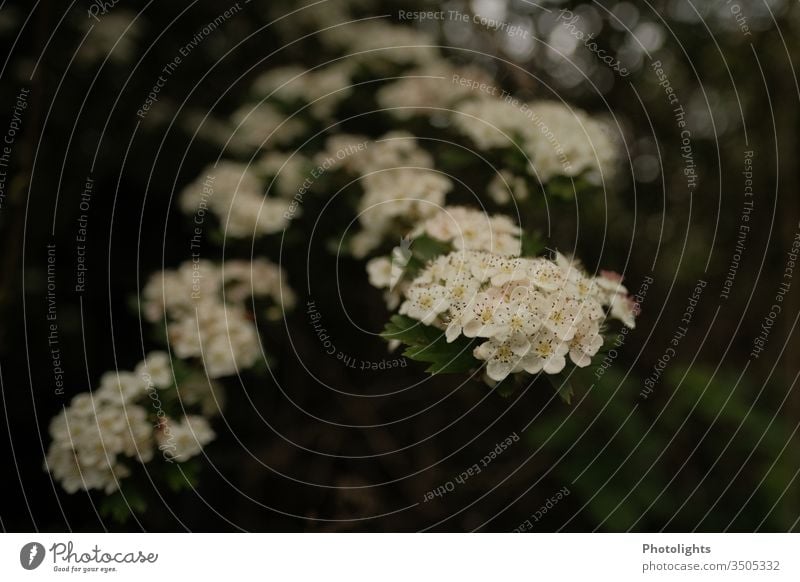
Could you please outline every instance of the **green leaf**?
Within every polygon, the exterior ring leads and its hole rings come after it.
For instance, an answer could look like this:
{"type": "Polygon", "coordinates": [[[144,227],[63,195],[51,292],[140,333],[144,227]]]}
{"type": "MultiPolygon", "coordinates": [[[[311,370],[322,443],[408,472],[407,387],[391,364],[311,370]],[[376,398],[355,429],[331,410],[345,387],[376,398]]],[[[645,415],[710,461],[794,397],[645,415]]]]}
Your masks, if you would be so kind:
{"type": "Polygon", "coordinates": [[[474,158],[466,151],[459,148],[447,148],[438,153],[440,161],[441,167],[460,168],[467,168],[474,164],[474,158]]]}
{"type": "Polygon", "coordinates": [[[388,340],[397,340],[410,345],[424,344],[433,342],[442,334],[440,330],[422,324],[418,321],[409,317],[397,314],[391,317],[381,336],[388,340]]]}
{"type": "Polygon", "coordinates": [[[548,376],[559,397],[568,405],[570,405],[575,392],[572,384],[569,378],[564,374],[559,374],[554,376],[548,376]]]}
{"type": "Polygon", "coordinates": [[[521,238],[521,256],[526,257],[535,257],[540,255],[545,248],[545,243],[538,232],[533,232],[523,231],[521,238]]]}
{"type": "Polygon", "coordinates": [[[443,357],[438,361],[431,364],[425,371],[432,374],[443,373],[463,373],[468,372],[476,366],[476,361],[472,354],[471,348],[461,352],[456,352],[455,356],[451,355],[443,357]]]}
{"type": "Polygon", "coordinates": [[[521,145],[516,147],[510,147],[502,157],[501,165],[513,173],[522,176],[528,176],[531,172],[531,166],[532,160],[529,160],[523,152],[521,144],[523,140],[519,139],[515,140],[521,145]]]}
{"type": "Polygon", "coordinates": [[[126,485],[124,491],[121,489],[103,498],[100,503],[99,508],[101,516],[111,519],[119,524],[124,524],[131,517],[133,513],[143,513],[147,506],[144,496],[133,487],[126,485]]]}
{"type": "Polygon", "coordinates": [[[411,254],[405,268],[404,273],[404,277],[410,279],[416,276],[429,262],[437,257],[448,253],[452,251],[452,246],[448,243],[440,241],[426,235],[423,235],[412,240],[410,248],[411,254]]]}
{"type": "Polygon", "coordinates": [[[412,240],[410,249],[413,256],[421,261],[426,263],[430,260],[447,253],[453,249],[450,244],[433,238],[426,235],[422,235],[412,240]]]}
{"type": "Polygon", "coordinates": [[[170,489],[175,492],[187,489],[192,489],[197,486],[200,467],[199,460],[194,458],[181,463],[167,463],[164,472],[164,479],[170,489]]]}
{"type": "Polygon", "coordinates": [[[566,201],[573,200],[576,192],[580,191],[579,180],[575,180],[564,176],[557,176],[548,181],[545,187],[546,193],[552,198],[558,198],[566,201]]]}
{"type": "Polygon", "coordinates": [[[432,374],[441,373],[457,373],[466,372],[475,367],[477,363],[472,354],[474,340],[461,336],[451,343],[447,343],[442,331],[434,327],[425,325],[409,317],[401,315],[394,315],[386,326],[381,336],[388,340],[399,340],[407,346],[402,355],[410,359],[431,364],[426,371],[432,374]]]}

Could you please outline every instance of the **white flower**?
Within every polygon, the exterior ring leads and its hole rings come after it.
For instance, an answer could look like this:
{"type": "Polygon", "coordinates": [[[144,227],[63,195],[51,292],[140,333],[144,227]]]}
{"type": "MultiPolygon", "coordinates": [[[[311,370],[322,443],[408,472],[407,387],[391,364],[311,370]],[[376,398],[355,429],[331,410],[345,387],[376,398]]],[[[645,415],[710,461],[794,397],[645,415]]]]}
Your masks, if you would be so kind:
{"type": "Polygon", "coordinates": [[[358,249],[353,248],[354,254],[361,256],[374,249],[389,234],[394,232],[397,226],[406,223],[412,224],[433,214],[444,202],[445,196],[452,186],[451,181],[442,175],[423,168],[398,168],[378,171],[364,176],[362,180],[365,192],[358,206],[359,222],[364,230],[355,237],[361,236],[358,249]]]}
{"type": "Polygon", "coordinates": [[[411,236],[418,236],[425,234],[441,241],[451,243],[455,249],[464,250],[485,251],[503,255],[518,255],[520,251],[520,228],[504,215],[488,216],[484,211],[458,206],[448,206],[439,210],[413,231],[411,236]]]}
{"type": "Polygon", "coordinates": [[[367,271],[370,284],[377,288],[387,288],[391,285],[392,277],[392,262],[389,258],[383,257],[379,257],[369,261],[367,264],[367,271]]]}
{"type": "Polygon", "coordinates": [[[531,374],[535,374],[542,371],[548,374],[556,374],[562,371],[566,364],[565,356],[569,350],[569,346],[558,338],[556,335],[546,330],[541,330],[531,340],[530,349],[522,363],[523,370],[531,374]]]}
{"type": "Polygon", "coordinates": [[[512,282],[526,280],[528,276],[527,262],[519,259],[508,259],[504,258],[496,262],[489,269],[487,273],[493,286],[500,287],[512,282]]]}
{"type": "Polygon", "coordinates": [[[639,306],[630,296],[621,294],[614,294],[610,299],[610,313],[611,317],[618,319],[626,326],[631,329],[635,328],[635,318],[639,313],[639,306]]]}
{"type": "Polygon", "coordinates": [[[293,292],[286,284],[286,275],[282,268],[263,258],[257,258],[251,261],[237,260],[226,261],[224,265],[224,271],[221,271],[221,284],[224,288],[226,302],[241,304],[250,297],[263,298],[269,298],[288,309],[293,306],[295,300],[293,292]]]}
{"type": "Polygon", "coordinates": [[[105,60],[119,64],[129,62],[137,53],[140,47],[139,42],[144,31],[143,20],[139,13],[119,8],[102,15],[98,22],[94,18],[87,18],[85,25],[88,35],[80,45],[75,56],[77,61],[85,65],[92,65],[105,60]]]}
{"type": "Polygon", "coordinates": [[[206,419],[200,416],[192,415],[187,415],[180,421],[169,419],[162,423],[156,436],[158,447],[168,459],[179,462],[184,462],[202,452],[204,446],[211,442],[216,436],[206,419]]]}
{"type": "Polygon", "coordinates": [[[541,289],[548,292],[557,291],[563,288],[566,283],[566,278],[564,272],[555,264],[545,259],[534,259],[530,264],[529,271],[529,275],[532,282],[541,289]]]}
{"type": "MultiPolygon", "coordinates": [[[[275,233],[285,229],[289,221],[287,214],[291,200],[264,195],[265,186],[254,172],[254,168],[235,162],[224,161],[215,166],[208,166],[195,181],[186,186],[180,195],[179,204],[185,214],[192,216],[194,220],[205,217],[207,210],[211,211],[218,219],[226,235],[235,238],[246,238],[258,235],[275,233]]],[[[292,185],[297,177],[287,174],[288,183],[292,185]]],[[[299,209],[291,215],[299,215],[299,209]]]]}
{"type": "Polygon", "coordinates": [[[527,301],[517,301],[502,302],[499,308],[499,316],[500,324],[495,335],[497,339],[504,340],[514,336],[519,336],[530,337],[541,328],[541,322],[537,313],[527,301]]]}
{"type": "Polygon", "coordinates": [[[53,418],[50,424],[50,434],[53,439],[45,460],[45,466],[70,494],[82,489],[100,489],[108,494],[118,489],[118,480],[130,475],[130,469],[123,463],[125,459],[147,462],[153,457],[153,431],[144,408],[129,402],[124,404],[120,398],[96,397],[89,393],[82,393],[73,398],[71,404],[63,413],[53,418]]]}
{"type": "MultiPolygon", "coordinates": [[[[249,312],[245,310],[249,297],[270,298],[276,304],[267,310],[267,317],[275,319],[282,317],[284,308],[290,308],[295,300],[292,290],[286,284],[283,269],[264,259],[255,259],[251,261],[231,261],[226,263],[224,272],[218,265],[204,261],[188,261],[175,270],[170,270],[154,275],[145,287],[145,312],[153,315],[153,320],[166,317],[168,338],[178,358],[203,358],[211,378],[230,375],[251,366],[258,360],[260,353],[258,335],[249,312]]],[[[166,371],[159,365],[159,382],[166,382],[166,371]]],[[[137,373],[147,372],[143,362],[137,369],[137,373]]],[[[150,376],[157,376],[151,369],[150,376]]]]}
{"type": "Polygon", "coordinates": [[[143,379],[138,374],[123,371],[119,372],[110,371],[104,374],[101,378],[98,394],[102,397],[107,397],[111,400],[116,400],[127,401],[135,399],[145,394],[147,385],[143,379]]]}
{"type": "Polygon", "coordinates": [[[603,339],[599,332],[599,325],[595,322],[584,321],[577,329],[575,334],[569,345],[569,355],[574,364],[580,367],[588,366],[591,362],[591,357],[595,355],[603,344],[603,339]]]}
{"type": "Polygon", "coordinates": [[[471,94],[471,87],[453,82],[454,76],[476,82],[489,84],[491,80],[484,71],[475,67],[463,68],[455,68],[445,61],[438,61],[426,66],[409,71],[403,78],[385,85],[375,95],[380,106],[389,109],[391,114],[399,119],[408,119],[416,115],[431,115],[442,109],[448,108],[453,104],[471,94]]]}
{"type": "Polygon", "coordinates": [[[288,117],[271,104],[263,102],[245,104],[231,114],[230,135],[226,136],[229,146],[239,153],[247,153],[276,144],[282,145],[290,142],[305,131],[305,124],[296,117],[288,117]]]}
{"type": "Polygon", "coordinates": [[[457,107],[453,115],[454,124],[461,132],[470,137],[479,149],[487,150],[514,146],[516,140],[520,135],[524,135],[525,130],[531,123],[514,103],[497,98],[484,96],[464,103],[457,107]]]}
{"type": "Polygon", "coordinates": [[[426,325],[432,324],[438,315],[448,309],[449,305],[446,288],[440,285],[432,285],[428,287],[414,287],[408,290],[407,295],[407,299],[401,306],[400,313],[418,320],[426,325]]]}
{"type": "Polygon", "coordinates": [[[377,247],[389,236],[393,237],[403,233],[402,227],[412,228],[414,224],[436,213],[444,204],[445,196],[452,187],[451,181],[443,174],[430,169],[433,163],[431,156],[417,145],[415,138],[407,133],[395,130],[374,141],[361,136],[337,135],[328,139],[325,151],[316,157],[317,163],[330,170],[340,168],[361,177],[359,183],[364,191],[357,208],[359,222],[362,229],[351,238],[350,249],[354,256],[361,259],[377,247]]]}
{"type": "Polygon", "coordinates": [[[501,170],[492,180],[488,186],[487,191],[490,196],[496,203],[504,205],[512,201],[518,202],[526,200],[529,196],[529,190],[525,178],[513,174],[507,170],[501,170]]]}
{"type": "Polygon", "coordinates": [[[298,192],[308,176],[307,171],[309,162],[303,155],[298,153],[288,154],[275,151],[270,151],[259,160],[258,166],[263,172],[272,178],[270,192],[276,192],[281,198],[290,198],[298,192]]]}
{"type": "Polygon", "coordinates": [[[384,235],[383,228],[381,224],[381,228],[364,230],[356,233],[350,240],[350,250],[355,258],[362,259],[381,244],[384,235]]]}
{"type": "Polygon", "coordinates": [[[259,77],[253,84],[253,90],[256,95],[280,99],[293,106],[297,102],[310,103],[310,110],[316,118],[327,118],[332,114],[338,104],[352,93],[350,79],[353,66],[347,60],[317,70],[306,70],[298,66],[290,66],[274,69],[259,77]]]}
{"type": "Polygon", "coordinates": [[[474,301],[481,285],[469,272],[461,270],[454,270],[449,273],[445,273],[445,287],[447,291],[447,298],[452,309],[463,310],[474,301]]]}
{"type": "MultiPolygon", "coordinates": [[[[475,350],[475,358],[489,361],[487,376],[493,383],[515,372],[556,374],[565,368],[567,353],[576,366],[585,367],[603,344],[600,326],[607,309],[612,317],[618,317],[631,326],[638,309],[627,295],[615,292],[619,285],[589,277],[579,262],[559,254],[554,259],[504,256],[485,251],[456,250],[432,259],[410,283],[405,283],[398,289],[406,299],[400,309],[401,313],[444,330],[447,343],[455,342],[459,337],[488,339],[475,350]],[[512,364],[512,352],[520,362],[512,364]],[[528,344],[531,348],[526,353],[522,346],[528,344]]],[[[455,232],[441,216],[434,216],[412,232],[449,240],[455,232]]],[[[385,284],[389,267],[388,258],[371,262],[375,282],[385,284]]],[[[517,233],[517,227],[510,221],[493,219],[494,226],[503,233],[517,233]]],[[[459,221],[471,220],[468,210],[456,207],[449,212],[459,221]]]]}
{"type": "Polygon", "coordinates": [[[530,348],[530,342],[522,336],[516,336],[505,341],[491,339],[476,347],[473,353],[474,357],[487,362],[486,371],[488,377],[497,382],[502,381],[511,373],[519,370],[524,357],[530,348]]]}
{"type": "Polygon", "coordinates": [[[575,333],[579,315],[579,305],[574,300],[564,297],[559,294],[554,293],[539,299],[537,307],[537,311],[542,320],[542,325],[563,341],[567,341],[571,340],[575,333]]]}
{"type": "Polygon", "coordinates": [[[155,351],[149,353],[144,360],[137,365],[134,371],[136,375],[144,381],[147,386],[151,382],[156,388],[168,388],[173,384],[172,366],[168,353],[161,351],[155,351]]]}
{"type": "MultiPolygon", "coordinates": [[[[529,171],[543,183],[556,176],[586,176],[591,182],[599,184],[613,173],[618,153],[608,125],[591,118],[584,112],[553,101],[540,101],[527,103],[485,95],[462,103],[453,114],[453,124],[472,140],[479,149],[486,150],[501,148],[521,148],[529,162],[529,171]]],[[[510,197],[508,189],[501,181],[492,182],[490,193],[500,203],[506,203],[510,197]]]]}
{"type": "Polygon", "coordinates": [[[467,337],[494,337],[503,327],[503,323],[502,318],[503,314],[500,308],[500,298],[496,295],[491,295],[485,292],[481,292],[475,298],[473,302],[465,309],[462,317],[463,327],[463,334],[467,337]]]}
{"type": "Polygon", "coordinates": [[[586,173],[591,180],[598,183],[613,173],[617,152],[617,148],[612,139],[608,126],[589,117],[584,111],[553,101],[538,101],[526,105],[526,114],[531,119],[530,127],[524,147],[532,162],[532,172],[544,183],[555,175],[576,176],[586,173]]]}

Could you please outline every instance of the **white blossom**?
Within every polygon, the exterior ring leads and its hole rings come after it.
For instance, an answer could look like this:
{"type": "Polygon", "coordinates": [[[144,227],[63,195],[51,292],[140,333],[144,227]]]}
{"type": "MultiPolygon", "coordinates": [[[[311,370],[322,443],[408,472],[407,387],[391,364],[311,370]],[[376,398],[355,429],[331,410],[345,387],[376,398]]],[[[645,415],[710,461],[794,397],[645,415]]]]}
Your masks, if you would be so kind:
{"type": "Polygon", "coordinates": [[[521,252],[520,241],[521,229],[507,217],[503,215],[490,216],[480,210],[459,206],[447,206],[437,210],[433,215],[422,222],[411,234],[412,238],[425,234],[441,241],[451,243],[454,249],[467,250],[486,251],[501,255],[517,255],[521,252]]]}
{"type": "Polygon", "coordinates": [[[168,353],[161,351],[155,351],[149,353],[135,368],[135,374],[147,384],[152,383],[152,385],[158,388],[168,388],[173,382],[172,365],[168,353]]]}
{"type": "MultiPolygon", "coordinates": [[[[486,375],[494,383],[512,374],[517,372],[556,374],[565,369],[567,353],[575,366],[588,366],[604,342],[600,328],[604,317],[616,317],[631,325],[635,314],[631,299],[608,281],[603,283],[589,276],[577,261],[558,255],[556,259],[502,256],[484,251],[453,251],[435,258],[402,289],[405,300],[400,307],[400,313],[431,326],[444,330],[447,342],[452,343],[460,337],[485,339],[473,350],[476,359],[486,362],[486,375]],[[617,315],[615,310],[625,310],[617,315]]],[[[384,283],[389,266],[385,259],[375,259],[371,270],[383,269],[381,277],[373,276],[375,282],[384,283]]],[[[433,222],[433,232],[444,237],[453,234],[443,225],[433,222]]]]}
{"type": "Polygon", "coordinates": [[[186,415],[179,421],[169,418],[162,422],[156,434],[157,445],[168,460],[179,462],[183,462],[201,453],[204,447],[216,437],[208,422],[204,417],[195,415],[186,415]]]}
{"type": "Polygon", "coordinates": [[[498,382],[506,378],[510,373],[519,371],[524,357],[530,349],[530,342],[522,336],[515,336],[507,340],[503,341],[492,339],[483,343],[475,348],[473,354],[476,358],[487,362],[486,371],[489,378],[498,382]]]}
{"type": "Polygon", "coordinates": [[[119,485],[119,480],[130,474],[129,462],[148,462],[153,457],[153,430],[144,407],[126,401],[130,394],[120,398],[120,385],[130,383],[126,372],[105,377],[106,383],[99,390],[102,394],[81,393],[73,398],[69,407],[52,419],[49,429],[52,440],[44,465],[70,494],[82,489],[99,489],[107,493],[115,491],[119,485]],[[110,384],[115,379],[117,386],[110,384]]]}

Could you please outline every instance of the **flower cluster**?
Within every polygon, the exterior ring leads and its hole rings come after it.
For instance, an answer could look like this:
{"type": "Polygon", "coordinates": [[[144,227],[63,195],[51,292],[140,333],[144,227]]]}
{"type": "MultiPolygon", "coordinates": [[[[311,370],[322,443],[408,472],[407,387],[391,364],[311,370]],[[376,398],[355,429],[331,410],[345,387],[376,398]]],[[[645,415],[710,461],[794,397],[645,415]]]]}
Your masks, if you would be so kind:
{"type": "Polygon", "coordinates": [[[231,114],[230,130],[222,135],[227,135],[227,145],[235,152],[248,154],[259,150],[267,145],[282,145],[290,142],[306,131],[305,123],[298,119],[291,117],[287,118],[281,111],[268,102],[257,102],[244,105],[231,114]]]}
{"type": "Polygon", "coordinates": [[[271,304],[265,312],[268,318],[275,319],[294,304],[293,292],[284,284],[285,276],[279,267],[263,259],[251,261],[231,261],[220,266],[205,260],[187,261],[174,270],[166,270],[152,276],[142,291],[144,316],[151,322],[166,320],[168,340],[179,358],[201,358],[208,374],[212,378],[227,376],[254,365],[261,354],[258,332],[245,305],[247,299],[269,299],[271,304]]]}
{"type": "MultiPolygon", "coordinates": [[[[224,161],[215,166],[210,166],[195,180],[184,188],[180,195],[179,204],[185,214],[195,217],[196,222],[203,224],[207,210],[211,212],[217,217],[225,234],[233,238],[244,238],[279,232],[285,228],[289,221],[286,216],[286,212],[289,207],[289,200],[282,198],[265,196],[262,181],[251,168],[244,164],[224,161]]],[[[274,158],[265,160],[267,172],[274,166],[274,158]]],[[[284,187],[281,192],[294,191],[284,187]]]]}
{"type": "Polygon", "coordinates": [[[586,112],[555,101],[522,102],[495,86],[486,72],[474,67],[454,67],[437,53],[426,60],[423,66],[406,71],[403,78],[388,83],[377,92],[378,103],[398,119],[404,120],[418,114],[439,118],[438,125],[452,126],[482,151],[516,148],[528,159],[528,172],[544,183],[557,176],[577,177],[583,175],[596,184],[613,173],[618,153],[609,125],[591,117],[586,112]]]}
{"type": "Polygon", "coordinates": [[[199,415],[184,415],[180,421],[166,415],[161,405],[162,394],[174,385],[172,368],[168,355],[163,352],[153,352],[137,365],[135,371],[109,372],[103,375],[98,390],[77,394],[62,413],[52,419],[49,430],[52,441],[45,460],[45,469],[49,470],[67,492],[73,493],[81,489],[99,489],[108,494],[118,489],[120,480],[130,475],[132,464],[144,464],[153,460],[156,448],[162,451],[164,458],[171,462],[183,462],[200,453],[205,445],[214,439],[215,435],[207,419],[199,415]]]}
{"type": "Polygon", "coordinates": [[[400,79],[387,84],[378,91],[376,96],[378,103],[398,119],[404,120],[419,115],[441,115],[447,113],[450,107],[462,100],[474,96],[472,88],[464,84],[453,83],[452,79],[469,79],[470,83],[487,84],[492,81],[486,72],[476,67],[455,67],[443,60],[438,60],[422,67],[410,70],[400,79]]]}
{"type": "MultiPolygon", "coordinates": [[[[488,194],[499,204],[526,199],[534,181],[544,183],[559,176],[582,177],[597,185],[613,171],[618,153],[608,125],[562,103],[547,101],[522,102],[493,84],[490,74],[477,65],[457,66],[446,60],[428,33],[384,22],[360,21],[321,27],[315,37],[326,48],[343,55],[329,64],[309,69],[297,63],[269,70],[256,78],[248,92],[251,101],[233,112],[226,122],[207,117],[192,124],[235,154],[257,160],[251,166],[226,160],[208,169],[182,193],[181,206],[186,213],[195,215],[206,207],[218,216],[227,236],[244,237],[281,232],[301,208],[292,198],[305,195],[314,183],[313,193],[325,192],[327,184],[315,184],[322,167],[326,172],[339,169],[354,177],[363,194],[354,207],[360,228],[348,240],[349,249],[356,258],[364,258],[386,241],[435,213],[454,185],[412,134],[395,130],[376,138],[340,132],[340,106],[369,92],[395,123],[415,122],[414,117],[427,116],[431,124],[445,132],[445,139],[466,141],[500,164],[497,176],[489,183],[488,194]],[[280,152],[280,148],[299,144],[304,134],[310,138],[303,143],[304,154],[280,152]],[[313,130],[324,123],[325,145],[320,152],[313,130]],[[372,81],[376,74],[388,79],[378,84],[362,84],[365,73],[372,81]],[[504,161],[513,162],[515,174],[505,167],[504,161]],[[265,198],[266,177],[273,178],[265,198]],[[258,151],[266,151],[259,161],[258,151]]],[[[301,19],[313,18],[309,9],[301,19]]]]}
{"type": "Polygon", "coordinates": [[[565,368],[567,355],[576,366],[585,367],[603,344],[601,326],[607,313],[633,328],[636,308],[619,280],[607,275],[592,278],[577,264],[559,255],[555,262],[544,258],[511,257],[478,251],[454,251],[433,260],[409,285],[399,312],[425,324],[443,329],[448,343],[462,336],[487,340],[475,347],[473,354],[476,359],[485,362],[488,379],[499,381],[516,372],[556,374],[565,368]]]}
{"type": "Polygon", "coordinates": [[[313,117],[326,119],[330,117],[338,105],[352,93],[351,76],[355,67],[353,62],[344,61],[318,70],[307,70],[299,66],[288,66],[274,69],[258,77],[253,84],[253,92],[260,97],[278,99],[290,105],[307,104],[313,117]]]}
{"type": "Polygon", "coordinates": [[[450,243],[455,250],[465,250],[486,251],[501,255],[519,255],[521,251],[520,246],[521,229],[507,216],[500,214],[490,216],[482,211],[461,206],[449,206],[438,210],[436,214],[425,220],[410,233],[412,239],[424,234],[440,241],[450,243]]]}
{"type": "MultiPolygon", "coordinates": [[[[414,28],[370,19],[345,22],[346,8],[361,0],[340,0],[328,13],[309,8],[274,26],[277,35],[289,24],[309,28],[317,45],[340,56],[317,68],[289,64],[257,76],[244,102],[222,118],[189,111],[183,119],[185,129],[220,146],[223,160],[209,166],[179,194],[179,207],[198,229],[211,214],[225,236],[241,239],[281,233],[308,203],[303,196],[353,187],[359,196],[347,209],[355,214],[356,231],[347,241],[353,257],[364,258],[404,237],[389,257],[372,258],[366,266],[371,284],[386,291],[387,306],[427,327],[418,348],[441,330],[450,347],[473,344],[460,371],[485,362],[487,379],[496,383],[518,372],[557,374],[568,364],[587,366],[603,344],[602,325],[611,317],[633,328],[638,309],[615,273],[591,276],[577,263],[559,255],[554,259],[523,257],[523,230],[508,217],[446,203],[454,181],[471,178],[475,172],[460,172],[475,158],[499,167],[492,180],[478,180],[496,205],[530,198],[531,187],[561,176],[585,178],[598,184],[613,168],[618,153],[607,125],[580,111],[552,101],[521,102],[492,84],[491,75],[477,67],[450,65],[429,35],[414,28]],[[436,137],[423,138],[394,128],[403,124],[416,128],[434,127],[436,137]],[[362,119],[356,113],[361,95],[381,109],[362,119]],[[343,127],[368,132],[369,136],[341,132],[343,127]]],[[[262,355],[257,316],[276,321],[295,301],[281,268],[264,259],[215,263],[195,257],[179,266],[152,275],[141,292],[145,320],[163,324],[172,354],[153,352],[131,372],[106,373],[96,391],[80,394],[49,425],[53,441],[45,465],[66,490],[97,489],[112,493],[137,464],[152,462],[158,449],[169,462],[183,462],[200,454],[215,437],[207,418],[222,406],[213,381],[255,366],[262,355]],[[185,359],[204,371],[181,381],[173,368],[185,365],[185,359]]]]}
{"type": "Polygon", "coordinates": [[[361,229],[351,240],[351,250],[356,257],[362,258],[381,244],[388,235],[435,214],[444,203],[446,194],[452,187],[451,181],[442,174],[432,169],[433,161],[430,155],[419,147],[414,137],[404,132],[391,132],[374,141],[360,136],[340,135],[328,140],[325,151],[320,154],[320,160],[333,160],[346,171],[359,177],[364,192],[357,209],[361,229]]]}
{"type": "Polygon", "coordinates": [[[515,100],[482,97],[464,102],[458,107],[454,116],[454,125],[472,140],[480,150],[489,150],[499,148],[519,148],[529,161],[529,172],[542,182],[546,182],[555,176],[577,177],[584,174],[591,180],[599,183],[603,178],[613,174],[617,151],[609,127],[604,123],[597,121],[581,110],[553,101],[537,101],[530,103],[521,103],[515,100]]]}
{"type": "MultiPolygon", "coordinates": [[[[297,152],[292,154],[276,151],[270,151],[258,160],[256,167],[263,175],[271,178],[268,188],[268,192],[274,192],[283,199],[291,199],[298,191],[308,175],[310,161],[304,156],[297,152]]],[[[276,212],[280,212],[282,205],[274,207],[276,212]]],[[[293,210],[294,215],[299,213],[299,208],[293,210]]]]}
{"type": "Polygon", "coordinates": [[[405,270],[410,260],[415,239],[425,236],[447,245],[449,249],[462,250],[485,251],[504,256],[512,256],[519,255],[521,251],[521,230],[511,219],[504,215],[489,216],[482,211],[461,206],[447,206],[437,210],[435,214],[424,220],[402,239],[402,245],[394,248],[390,256],[372,258],[367,264],[367,271],[370,283],[377,288],[387,290],[384,297],[387,305],[391,310],[397,307],[408,284],[404,278],[406,274],[405,270]]]}

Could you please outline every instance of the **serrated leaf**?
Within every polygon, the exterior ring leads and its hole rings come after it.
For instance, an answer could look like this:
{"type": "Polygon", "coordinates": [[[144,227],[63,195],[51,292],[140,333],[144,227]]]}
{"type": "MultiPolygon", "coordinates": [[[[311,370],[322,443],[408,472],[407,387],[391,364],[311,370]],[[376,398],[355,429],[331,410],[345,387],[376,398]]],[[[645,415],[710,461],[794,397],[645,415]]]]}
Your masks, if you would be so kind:
{"type": "Polygon", "coordinates": [[[386,326],[381,336],[389,340],[399,340],[407,346],[402,355],[412,360],[424,362],[431,364],[426,370],[430,373],[456,373],[468,371],[476,366],[476,361],[472,355],[472,346],[473,340],[462,336],[452,343],[447,343],[442,331],[431,326],[423,325],[418,321],[404,315],[394,315],[386,326]]]}
{"type": "Polygon", "coordinates": [[[419,321],[403,315],[395,315],[390,318],[390,322],[386,326],[381,336],[389,340],[398,340],[409,345],[416,345],[421,344],[426,345],[436,341],[437,338],[442,335],[440,330],[432,327],[423,325],[419,321]]]}

